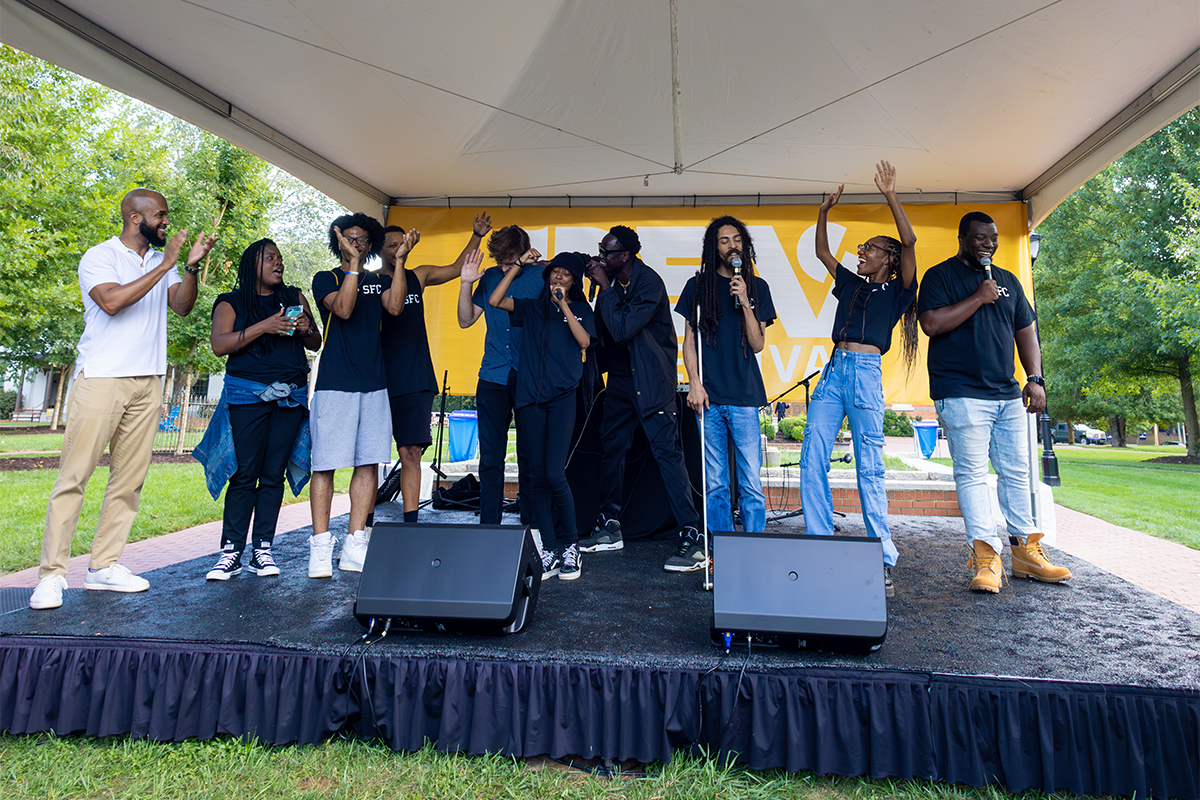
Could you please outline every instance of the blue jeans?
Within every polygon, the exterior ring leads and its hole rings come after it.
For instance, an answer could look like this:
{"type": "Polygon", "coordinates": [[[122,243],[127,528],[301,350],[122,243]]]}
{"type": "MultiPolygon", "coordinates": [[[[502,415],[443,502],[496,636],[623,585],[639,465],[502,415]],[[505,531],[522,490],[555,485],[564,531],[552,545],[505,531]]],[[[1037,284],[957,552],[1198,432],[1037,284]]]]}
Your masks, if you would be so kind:
{"type": "Polygon", "coordinates": [[[739,488],[741,521],[745,532],[762,533],[765,529],[765,500],[761,482],[762,455],[761,442],[761,429],[757,408],[751,407],[714,405],[704,411],[701,419],[704,427],[705,445],[707,527],[712,531],[733,532],[733,525],[730,489],[728,439],[732,438],[739,488]]]}
{"type": "Polygon", "coordinates": [[[952,461],[958,501],[964,520],[969,543],[980,540],[988,543],[999,554],[1003,546],[992,512],[991,496],[987,481],[989,457],[997,477],[997,495],[1009,532],[1024,541],[1026,536],[1037,531],[1032,517],[1031,508],[1026,412],[1021,399],[992,401],[972,398],[949,398],[935,401],[935,408],[946,437],[952,461]]]}
{"type": "Polygon", "coordinates": [[[832,503],[828,475],[834,442],[843,420],[848,418],[852,435],[861,508],[868,534],[882,540],[885,565],[895,566],[898,554],[888,529],[882,430],[884,406],[882,387],[881,355],[835,350],[810,401],[801,457],[801,498],[807,534],[833,535],[832,503]]]}

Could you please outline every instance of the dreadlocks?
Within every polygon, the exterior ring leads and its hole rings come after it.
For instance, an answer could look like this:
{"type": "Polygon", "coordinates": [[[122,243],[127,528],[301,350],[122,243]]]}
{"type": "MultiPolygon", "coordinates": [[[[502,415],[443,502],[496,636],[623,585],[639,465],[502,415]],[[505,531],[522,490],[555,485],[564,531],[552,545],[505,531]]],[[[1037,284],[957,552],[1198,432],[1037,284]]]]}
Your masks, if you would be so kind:
{"type": "MultiPolygon", "coordinates": [[[[917,304],[915,298],[901,317],[902,332],[902,355],[905,366],[906,376],[910,378],[917,359],[919,339],[918,334],[919,329],[916,310],[917,304]]],[[[900,255],[902,243],[893,237],[881,235],[873,238],[882,239],[887,243],[888,261],[888,281],[901,281],[901,264],[900,255]]]]}
{"type": "MultiPolygon", "coordinates": [[[[271,294],[263,296],[260,292],[260,278],[258,273],[266,245],[277,246],[272,240],[264,238],[253,243],[244,251],[240,259],[235,290],[237,294],[243,319],[243,330],[277,313],[280,307],[287,307],[301,304],[297,288],[283,284],[271,294]]],[[[269,353],[279,341],[279,336],[261,336],[249,345],[248,349],[259,355],[269,353]]]]}
{"type": "MultiPolygon", "coordinates": [[[[697,301],[700,311],[698,331],[710,346],[714,346],[717,327],[723,315],[722,308],[723,299],[717,269],[719,261],[718,250],[718,233],[722,227],[731,226],[737,230],[742,240],[741,256],[742,265],[738,273],[744,279],[750,304],[757,319],[757,289],[754,270],[755,252],[751,236],[743,223],[732,216],[723,216],[712,220],[705,232],[700,270],[697,283],[697,301]]],[[[743,354],[746,354],[747,341],[745,317],[739,314],[739,322],[743,354]]]]}

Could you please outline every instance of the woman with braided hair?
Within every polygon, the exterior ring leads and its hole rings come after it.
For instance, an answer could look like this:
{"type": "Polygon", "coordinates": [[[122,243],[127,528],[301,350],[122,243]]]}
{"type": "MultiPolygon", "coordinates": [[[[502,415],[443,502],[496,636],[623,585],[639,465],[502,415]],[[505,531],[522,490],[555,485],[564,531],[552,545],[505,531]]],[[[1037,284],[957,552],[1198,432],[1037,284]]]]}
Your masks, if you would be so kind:
{"type": "Polygon", "coordinates": [[[839,299],[833,332],[834,350],[809,405],[801,459],[801,497],[808,534],[833,535],[832,507],[828,473],[833,443],[844,419],[848,419],[852,433],[860,502],[868,534],[883,540],[886,596],[893,596],[891,569],[896,563],[897,553],[888,528],[883,452],[883,413],[881,357],[890,348],[892,329],[903,318],[903,356],[910,372],[915,361],[917,340],[915,235],[895,192],[895,169],[885,161],[878,163],[875,181],[893,214],[900,239],[879,235],[858,246],[857,275],[841,265],[830,251],[827,229],[827,213],[838,201],[845,185],[838,187],[819,207],[816,235],[816,254],[834,278],[833,295],[839,299]]]}

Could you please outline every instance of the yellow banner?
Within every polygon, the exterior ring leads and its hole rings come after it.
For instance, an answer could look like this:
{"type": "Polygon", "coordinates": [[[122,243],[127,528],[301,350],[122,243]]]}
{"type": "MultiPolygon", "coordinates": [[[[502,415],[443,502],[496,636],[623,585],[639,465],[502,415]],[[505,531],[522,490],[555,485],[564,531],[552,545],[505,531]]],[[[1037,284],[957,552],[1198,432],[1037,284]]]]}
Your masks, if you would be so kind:
{"type": "MultiPolygon", "coordinates": [[[[638,231],[644,261],[664,278],[673,305],[686,282],[699,268],[704,230],[713,218],[729,213],[746,223],[755,244],[757,273],[768,282],[779,318],[766,331],[766,345],[759,358],[768,398],[772,398],[825,365],[832,347],[831,333],[837,301],[831,295],[833,280],[814,254],[816,206],[773,206],[769,207],[727,207],[549,208],[489,209],[494,230],[514,223],[527,230],[534,246],[548,258],[562,250],[596,253],[600,239],[612,225],[624,224],[638,231]]],[[[990,204],[930,204],[905,207],[917,236],[918,275],[956,253],[959,218],[971,211],[982,211],[995,219],[1001,236],[995,264],[1016,273],[1032,299],[1032,282],[1024,204],[1014,202],[990,204]]],[[[474,395],[483,348],[484,320],[465,330],[458,328],[456,312],[458,280],[425,291],[425,311],[434,365],[439,379],[448,370],[451,395],[474,395]]],[[[409,260],[409,266],[453,263],[468,241],[476,209],[391,208],[388,223],[419,230],[422,238],[409,260]]],[[[876,235],[897,235],[887,204],[838,204],[829,215],[830,249],[852,270],[856,267],[856,245],[876,235]]],[[[884,395],[886,403],[930,404],[925,359],[927,340],[922,333],[919,360],[910,377],[904,373],[899,335],[894,333],[892,349],[884,358],[884,395]]],[[[802,387],[787,395],[790,402],[804,399],[802,387]]],[[[681,343],[683,319],[673,313],[681,343]]],[[[680,359],[680,382],[687,379],[680,359]]]]}

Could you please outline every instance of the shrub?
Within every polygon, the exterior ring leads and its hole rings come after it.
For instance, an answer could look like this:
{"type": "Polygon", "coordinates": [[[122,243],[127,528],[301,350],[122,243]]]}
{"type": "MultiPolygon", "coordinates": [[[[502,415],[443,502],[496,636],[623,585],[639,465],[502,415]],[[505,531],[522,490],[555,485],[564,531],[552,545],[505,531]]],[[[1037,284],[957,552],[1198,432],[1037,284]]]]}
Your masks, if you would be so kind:
{"type": "Polygon", "coordinates": [[[889,409],[884,411],[883,432],[884,436],[912,436],[914,431],[911,421],[906,412],[897,413],[889,409]]]}
{"type": "Polygon", "coordinates": [[[760,417],[760,430],[762,434],[766,436],[768,440],[775,440],[776,430],[771,418],[768,416],[766,417],[760,417]]]}
{"type": "Polygon", "coordinates": [[[802,442],[806,423],[806,416],[785,417],[780,423],[779,432],[779,436],[798,442],[802,442]]]}
{"type": "Polygon", "coordinates": [[[16,407],[16,391],[4,391],[0,393],[0,419],[9,420],[16,407]]]}

